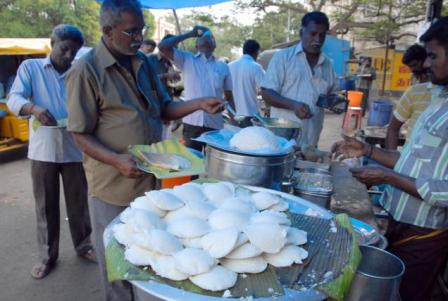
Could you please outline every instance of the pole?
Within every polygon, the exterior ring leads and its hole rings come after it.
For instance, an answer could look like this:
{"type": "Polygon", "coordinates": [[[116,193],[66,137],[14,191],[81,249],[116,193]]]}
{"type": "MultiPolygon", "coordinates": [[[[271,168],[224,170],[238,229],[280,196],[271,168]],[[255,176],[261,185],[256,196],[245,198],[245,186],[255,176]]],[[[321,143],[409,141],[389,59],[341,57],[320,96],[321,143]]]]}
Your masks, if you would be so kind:
{"type": "MultiPolygon", "coordinates": [[[[181,28],[179,20],[177,13],[175,9],[172,9],[173,13],[176,23],[176,27],[178,35],[182,34],[181,33],[181,28]]],[[[185,46],[182,40],[181,44],[183,49],[185,49],[185,46]]]]}
{"type": "Polygon", "coordinates": [[[288,7],[287,12],[287,31],[286,42],[290,42],[290,33],[291,17],[290,10],[288,7]]]}
{"type": "MultiPolygon", "coordinates": [[[[382,89],[381,96],[384,96],[385,92],[386,78],[387,74],[388,58],[390,42],[390,37],[391,31],[390,33],[390,28],[387,28],[386,41],[386,47],[384,64],[383,69],[383,76],[382,89]]],[[[389,7],[388,16],[389,24],[391,24],[392,18],[392,0],[390,0],[389,7]]]]}

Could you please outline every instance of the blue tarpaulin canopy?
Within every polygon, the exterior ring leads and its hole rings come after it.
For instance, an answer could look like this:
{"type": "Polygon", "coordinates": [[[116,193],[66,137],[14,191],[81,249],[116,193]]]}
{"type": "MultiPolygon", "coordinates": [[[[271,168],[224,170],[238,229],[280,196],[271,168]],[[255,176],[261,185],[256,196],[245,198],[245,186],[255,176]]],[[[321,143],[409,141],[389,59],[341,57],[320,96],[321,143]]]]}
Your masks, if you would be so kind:
{"type": "MultiPolygon", "coordinates": [[[[153,9],[175,9],[195,7],[206,6],[225,2],[229,2],[231,0],[138,0],[144,8],[153,9]]],[[[102,0],[98,0],[98,2],[102,3],[102,0]]]]}
{"type": "Polygon", "coordinates": [[[146,8],[159,9],[176,9],[194,7],[206,6],[220,3],[224,2],[228,2],[230,0],[140,0],[141,5],[146,8]]]}

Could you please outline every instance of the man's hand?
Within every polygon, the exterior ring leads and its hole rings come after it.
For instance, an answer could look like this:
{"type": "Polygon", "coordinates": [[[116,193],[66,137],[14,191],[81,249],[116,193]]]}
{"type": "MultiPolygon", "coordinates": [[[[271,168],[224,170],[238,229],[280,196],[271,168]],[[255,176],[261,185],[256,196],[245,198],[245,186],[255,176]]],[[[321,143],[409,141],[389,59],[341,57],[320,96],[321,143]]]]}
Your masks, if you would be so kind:
{"type": "Polygon", "coordinates": [[[165,78],[169,81],[173,82],[177,82],[181,80],[180,73],[181,72],[169,72],[168,74],[167,72],[165,78]]]}
{"type": "Polygon", "coordinates": [[[47,109],[34,105],[31,112],[35,117],[35,118],[39,120],[42,125],[47,126],[55,126],[57,125],[57,121],[56,120],[53,116],[47,109]]]}
{"type": "Polygon", "coordinates": [[[331,152],[333,158],[343,159],[348,158],[356,158],[364,156],[369,153],[370,145],[364,143],[354,138],[343,135],[344,140],[337,142],[332,146],[331,152]]]}
{"type": "Polygon", "coordinates": [[[375,166],[365,166],[367,167],[355,168],[350,169],[352,176],[369,187],[374,185],[387,183],[387,178],[393,171],[389,169],[383,167],[375,166]]]}
{"type": "Polygon", "coordinates": [[[210,114],[214,114],[223,111],[226,103],[226,101],[222,99],[215,97],[209,97],[200,101],[200,109],[210,114]]]}
{"type": "Polygon", "coordinates": [[[203,35],[206,31],[210,31],[209,30],[208,28],[204,26],[197,25],[192,29],[191,34],[194,37],[199,37],[203,35]]]}
{"type": "Polygon", "coordinates": [[[121,174],[128,178],[138,178],[144,175],[144,172],[143,172],[137,168],[137,166],[136,162],[133,157],[129,154],[121,154],[117,155],[114,161],[114,166],[119,170],[121,174]]]}
{"type": "Polygon", "coordinates": [[[300,102],[298,102],[298,103],[294,105],[294,112],[297,117],[301,119],[308,119],[312,118],[313,115],[311,111],[309,106],[307,104],[300,102]]]}

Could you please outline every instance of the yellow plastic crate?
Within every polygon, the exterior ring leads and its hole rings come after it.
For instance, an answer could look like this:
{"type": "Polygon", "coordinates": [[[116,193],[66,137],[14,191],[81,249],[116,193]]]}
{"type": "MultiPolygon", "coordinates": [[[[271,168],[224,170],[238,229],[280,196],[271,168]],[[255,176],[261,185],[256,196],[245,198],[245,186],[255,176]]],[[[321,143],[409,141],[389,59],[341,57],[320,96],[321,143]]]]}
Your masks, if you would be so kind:
{"type": "Polygon", "coordinates": [[[0,120],[1,132],[2,137],[14,138],[19,140],[25,142],[29,140],[29,133],[28,120],[26,119],[17,118],[16,116],[6,116],[0,120]]]}

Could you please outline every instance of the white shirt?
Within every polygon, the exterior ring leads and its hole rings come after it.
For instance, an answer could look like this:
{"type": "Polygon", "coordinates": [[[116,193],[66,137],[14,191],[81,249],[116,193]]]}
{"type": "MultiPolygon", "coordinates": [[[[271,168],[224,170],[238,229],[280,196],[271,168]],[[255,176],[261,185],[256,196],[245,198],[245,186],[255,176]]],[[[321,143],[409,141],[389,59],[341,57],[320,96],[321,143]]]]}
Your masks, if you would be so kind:
{"type": "Polygon", "coordinates": [[[317,107],[316,103],[320,94],[328,94],[336,89],[336,76],[331,61],[323,54],[320,55],[318,62],[312,71],[301,44],[281,50],[275,53],[269,64],[269,66],[261,85],[263,88],[272,89],[284,97],[305,103],[309,105],[314,116],[311,119],[301,120],[297,118],[293,111],[274,107],[271,108],[271,116],[273,117],[289,119],[298,122],[302,124],[302,134],[298,144],[303,145],[317,146],[319,138],[323,125],[324,112],[322,108],[317,107]]]}
{"type": "MultiPolygon", "coordinates": [[[[232,84],[229,67],[223,62],[216,60],[214,55],[207,59],[204,55],[199,53],[195,55],[189,52],[183,51],[178,49],[174,49],[174,65],[181,70],[184,82],[184,92],[186,101],[196,98],[209,96],[223,98],[225,90],[232,90],[232,84]]],[[[217,129],[223,128],[223,121],[221,113],[211,114],[201,111],[197,111],[183,118],[183,122],[192,125],[217,129]]]]}
{"type": "Polygon", "coordinates": [[[241,58],[228,64],[231,73],[233,88],[233,95],[237,114],[247,116],[252,116],[259,112],[260,108],[259,102],[257,100],[257,92],[265,73],[261,65],[255,62],[254,58],[250,55],[244,54],[241,58]]]}
{"type": "MultiPolygon", "coordinates": [[[[20,116],[20,111],[24,105],[31,102],[41,107],[48,109],[51,114],[57,119],[63,119],[67,118],[65,86],[65,73],[61,75],[54,68],[49,57],[42,59],[30,59],[23,62],[20,66],[10,92],[7,103],[8,107],[16,116],[20,116]]],[[[82,162],[82,154],[75,144],[72,137],[65,129],[40,127],[34,131],[32,125],[34,117],[31,117],[29,123],[30,138],[28,152],[28,158],[33,160],[58,163],[75,162],[82,162]]]]}

